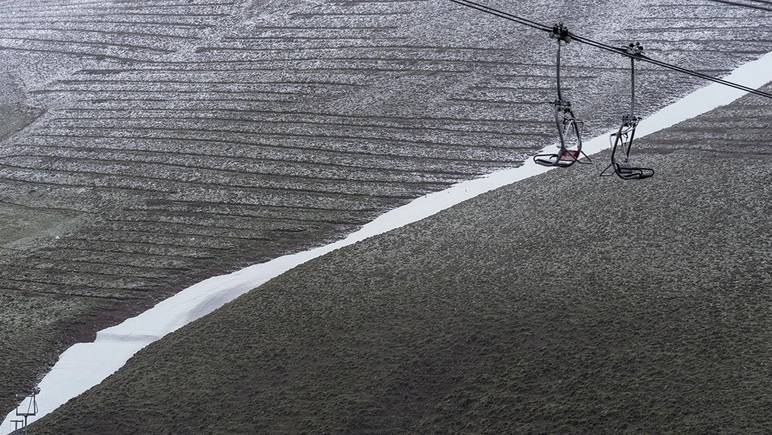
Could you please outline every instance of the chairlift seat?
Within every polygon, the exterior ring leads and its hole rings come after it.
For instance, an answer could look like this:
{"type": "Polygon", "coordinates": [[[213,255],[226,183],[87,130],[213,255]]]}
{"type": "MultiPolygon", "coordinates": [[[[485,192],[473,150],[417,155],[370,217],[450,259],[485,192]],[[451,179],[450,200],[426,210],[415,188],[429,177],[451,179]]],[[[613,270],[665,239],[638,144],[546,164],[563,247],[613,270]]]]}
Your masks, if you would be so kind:
{"type": "Polygon", "coordinates": [[[534,157],[534,162],[542,166],[555,167],[567,167],[571,166],[578,161],[579,152],[574,150],[565,150],[559,154],[541,154],[534,157]]]}
{"type": "Polygon", "coordinates": [[[649,168],[635,167],[627,163],[616,164],[616,172],[619,177],[626,180],[639,179],[643,179],[651,177],[654,175],[654,170],[649,168]]]}

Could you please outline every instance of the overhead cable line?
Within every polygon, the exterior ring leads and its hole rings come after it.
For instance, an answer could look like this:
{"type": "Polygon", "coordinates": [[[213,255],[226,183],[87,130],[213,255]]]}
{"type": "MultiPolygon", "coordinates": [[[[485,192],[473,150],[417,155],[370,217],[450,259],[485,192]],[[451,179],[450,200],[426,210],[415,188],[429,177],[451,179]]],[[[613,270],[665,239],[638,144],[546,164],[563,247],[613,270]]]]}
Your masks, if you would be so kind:
{"type": "MultiPolygon", "coordinates": [[[[770,12],[772,12],[772,7],[743,3],[735,1],[725,0],[708,0],[717,3],[727,4],[728,5],[741,7],[759,10],[770,12]]],[[[772,3],[764,1],[757,1],[754,3],[760,3],[768,5],[772,4],[772,3]]]]}
{"type": "Polygon", "coordinates": [[[750,93],[772,99],[772,94],[739,84],[696,71],[691,70],[654,59],[644,55],[631,55],[626,50],[598,42],[587,38],[572,34],[572,40],[604,50],[642,61],[671,70],[710,81],[750,93]]]}
{"type": "MultiPolygon", "coordinates": [[[[600,49],[645,62],[661,67],[737,89],[752,94],[772,99],[772,94],[746,86],[665,62],[657,60],[641,54],[631,54],[626,49],[613,46],[584,37],[575,34],[571,32],[569,34],[571,40],[600,49]]],[[[549,26],[515,15],[499,10],[468,0],[450,0],[451,2],[511,21],[542,31],[552,34],[554,31],[554,26],[549,26]]]]}

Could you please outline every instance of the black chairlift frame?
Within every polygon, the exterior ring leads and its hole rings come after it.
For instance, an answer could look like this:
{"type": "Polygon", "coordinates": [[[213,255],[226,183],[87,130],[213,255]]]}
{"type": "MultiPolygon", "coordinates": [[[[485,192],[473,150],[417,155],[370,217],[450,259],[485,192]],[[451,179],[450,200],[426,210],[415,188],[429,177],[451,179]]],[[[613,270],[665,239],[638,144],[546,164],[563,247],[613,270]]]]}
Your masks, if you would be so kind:
{"type": "Polygon", "coordinates": [[[36,397],[40,392],[40,388],[36,387],[33,390],[25,394],[17,394],[15,398],[22,400],[22,404],[18,405],[15,411],[15,416],[23,418],[21,419],[10,420],[15,425],[14,432],[20,429],[24,430],[27,426],[29,417],[35,416],[38,412],[38,406],[36,397]],[[26,409],[22,409],[22,406],[25,400],[27,400],[27,405],[26,409]]]}
{"type": "Polygon", "coordinates": [[[630,113],[624,116],[620,127],[617,132],[610,135],[610,141],[612,145],[611,162],[607,168],[602,171],[601,176],[611,176],[615,174],[620,178],[624,180],[638,180],[648,178],[654,176],[654,169],[634,166],[630,163],[630,152],[635,138],[636,130],[641,118],[635,115],[636,104],[635,85],[635,64],[636,58],[642,57],[644,48],[640,43],[631,43],[625,49],[631,60],[631,108],[630,113]]]}
{"type": "Polygon", "coordinates": [[[558,153],[538,154],[533,157],[534,162],[542,166],[557,167],[568,167],[577,162],[583,163],[578,159],[583,155],[589,159],[582,151],[581,121],[577,119],[572,109],[571,103],[563,98],[561,78],[561,52],[562,46],[572,41],[572,36],[568,29],[562,22],[554,26],[550,38],[557,40],[557,76],[557,99],[553,104],[556,124],[560,141],[558,153]],[[569,146],[567,137],[572,132],[575,137],[575,144],[569,146]]]}

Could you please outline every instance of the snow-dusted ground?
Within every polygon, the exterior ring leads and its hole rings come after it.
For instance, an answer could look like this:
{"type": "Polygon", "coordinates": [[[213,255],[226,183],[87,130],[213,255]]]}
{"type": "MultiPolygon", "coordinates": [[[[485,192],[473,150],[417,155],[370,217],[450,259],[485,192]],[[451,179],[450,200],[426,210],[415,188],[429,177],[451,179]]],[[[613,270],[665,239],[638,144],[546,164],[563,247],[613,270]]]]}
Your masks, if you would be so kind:
{"type": "MultiPolygon", "coordinates": [[[[39,412],[37,418],[46,415],[67,401],[99,383],[108,376],[122,367],[133,354],[159,338],[215,310],[228,302],[275,277],[303,263],[335,250],[420,220],[491,190],[546,172],[549,168],[536,165],[530,160],[520,167],[495,172],[483,177],[458,184],[446,190],[427,195],[386,213],[340,241],[295,254],[281,257],[265,263],[254,265],[230,274],[211,278],[190,287],[141,314],[118,325],[98,332],[95,342],[76,344],[63,353],[57,363],[39,384],[41,392],[38,396],[39,412]]],[[[743,96],[745,92],[715,84],[711,84],[662,109],[644,120],[639,126],[638,137],[642,137],[732,102],[743,96]]],[[[772,78],[772,52],[757,60],[740,66],[726,79],[754,88],[760,88],[772,78]]],[[[590,155],[608,148],[608,137],[604,134],[585,143],[585,151],[590,155]]],[[[17,418],[11,412],[0,426],[0,434],[10,433],[13,429],[12,419],[17,418]]]]}

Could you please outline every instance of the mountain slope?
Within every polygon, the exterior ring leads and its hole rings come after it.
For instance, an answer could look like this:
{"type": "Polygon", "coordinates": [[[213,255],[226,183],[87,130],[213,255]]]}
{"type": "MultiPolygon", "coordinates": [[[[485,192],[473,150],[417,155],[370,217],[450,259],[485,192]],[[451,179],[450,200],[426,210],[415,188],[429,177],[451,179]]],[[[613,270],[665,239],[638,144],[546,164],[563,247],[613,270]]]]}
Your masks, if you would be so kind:
{"type": "MultiPolygon", "coordinates": [[[[0,216],[2,220],[0,271],[0,410],[11,410],[14,394],[30,388],[64,349],[200,280],[338,238],[385,211],[421,195],[501,167],[518,165],[529,153],[555,141],[548,102],[553,100],[553,42],[530,31],[439,1],[303,1],[143,2],[58,0],[1,2],[0,54],[8,88],[0,107],[11,107],[16,121],[0,132],[0,216]]],[[[544,2],[535,0],[497,5],[548,23],[564,18],[576,31],[618,44],[642,39],[653,56],[719,75],[769,50],[770,14],[719,5],[645,1],[544,2]]],[[[573,44],[566,49],[566,87],[592,135],[613,126],[626,106],[625,60],[573,44]]],[[[650,112],[700,84],[664,71],[652,70],[642,74],[642,111],[650,112]]]]}
{"type": "Polygon", "coordinates": [[[772,104],[757,97],[749,97],[646,138],[639,144],[638,160],[658,169],[655,178],[635,183],[597,176],[601,163],[550,172],[492,192],[417,223],[340,250],[306,263],[142,350],[113,376],[32,426],[32,433],[93,433],[436,432],[703,432],[767,433],[772,427],[768,410],[772,402],[772,321],[770,317],[772,246],[769,204],[772,176],[768,131],[761,126],[772,118],[772,104]]]}

